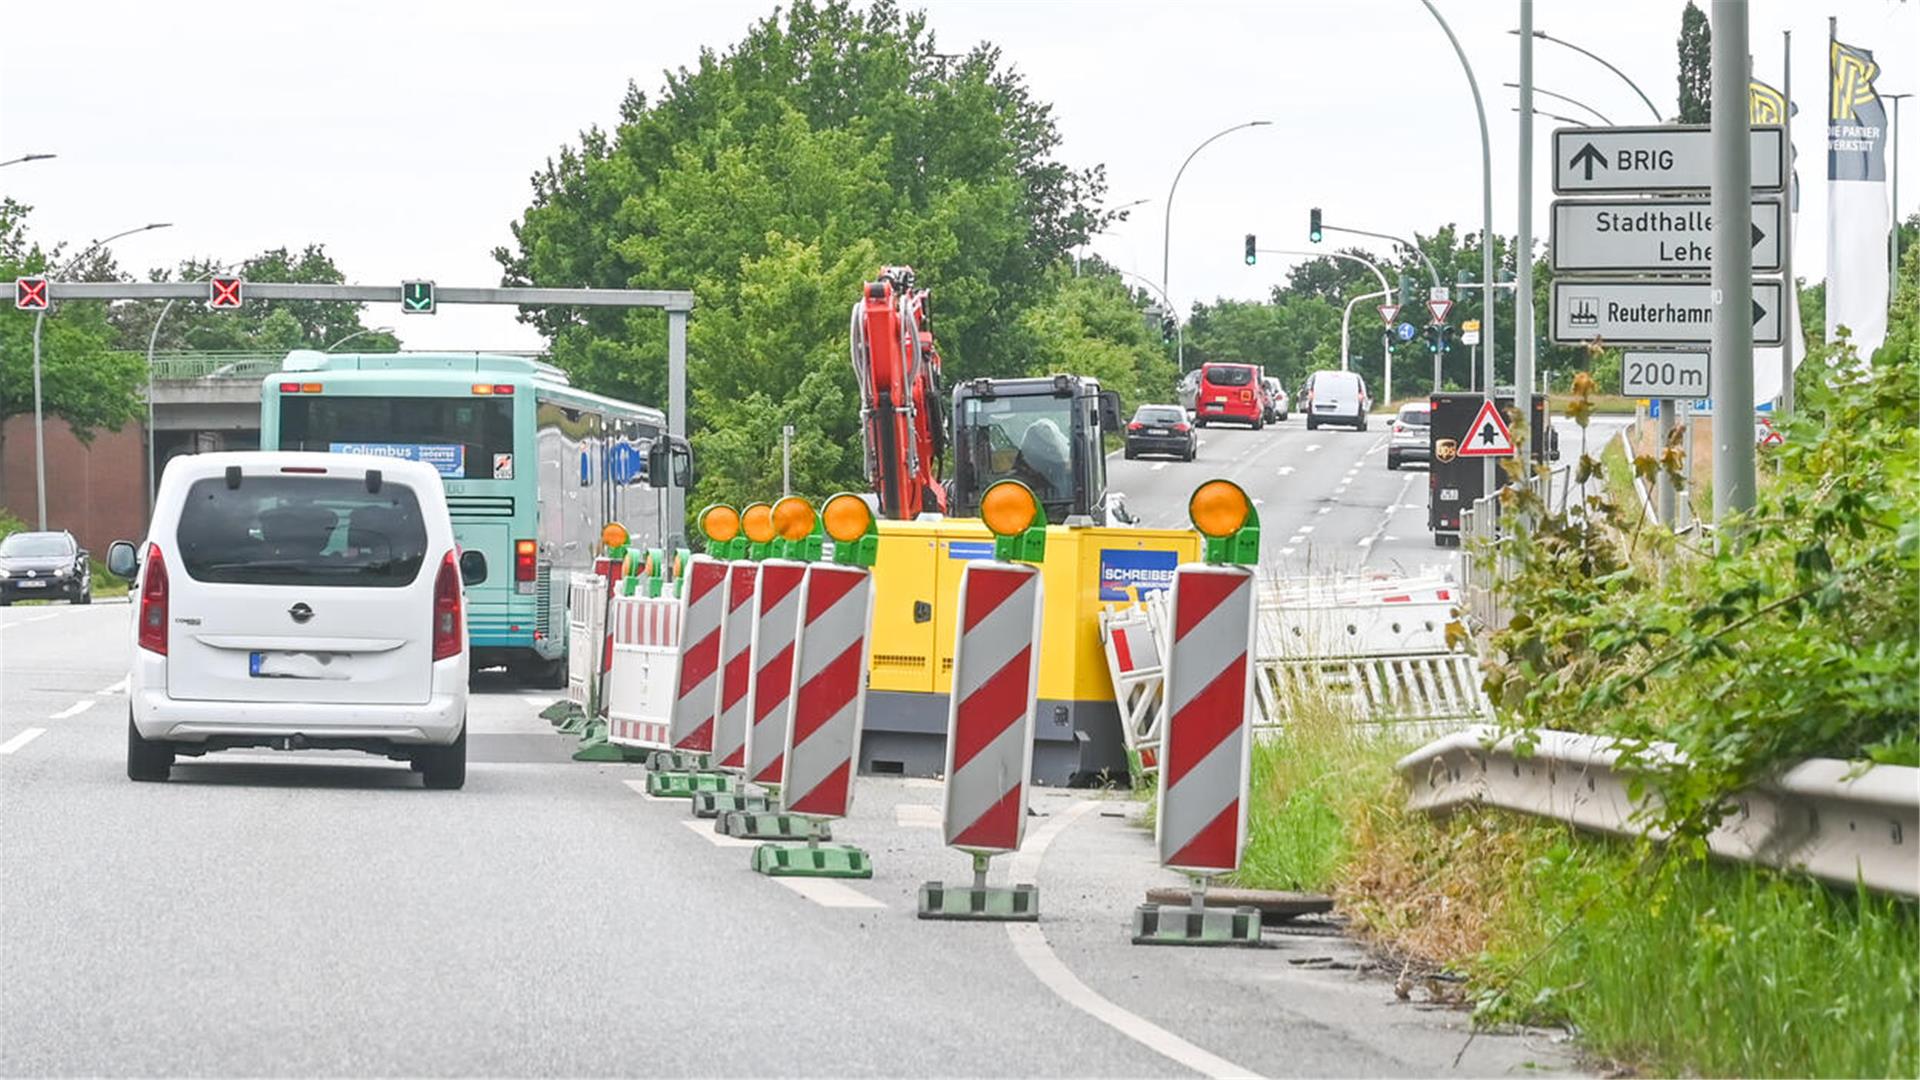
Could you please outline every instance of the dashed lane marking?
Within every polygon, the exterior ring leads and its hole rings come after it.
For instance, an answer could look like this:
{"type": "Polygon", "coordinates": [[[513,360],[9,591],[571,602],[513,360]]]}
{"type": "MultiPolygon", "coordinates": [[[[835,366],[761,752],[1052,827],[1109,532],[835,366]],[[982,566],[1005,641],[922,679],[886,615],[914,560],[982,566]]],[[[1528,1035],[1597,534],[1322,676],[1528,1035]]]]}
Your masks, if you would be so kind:
{"type": "Polygon", "coordinates": [[[888,907],[885,903],[838,881],[818,878],[773,877],[774,882],[821,906],[831,908],[884,909],[888,907]]]}
{"type": "Polygon", "coordinates": [[[646,784],[644,780],[633,780],[629,779],[622,782],[642,798],[651,802],[678,802],[682,800],[668,799],[652,795],[646,789],[646,784]]]}
{"type": "Polygon", "coordinates": [[[1322,444],[1309,444],[1304,449],[1305,452],[1310,453],[1319,451],[1322,448],[1322,444]]]}
{"type": "Polygon", "coordinates": [[[34,727],[25,729],[0,745],[0,756],[11,755],[44,733],[46,729],[34,727]]]}
{"type": "Polygon", "coordinates": [[[1319,508],[1317,512],[1320,515],[1326,515],[1332,512],[1333,508],[1332,506],[1324,506],[1319,508]]]}
{"type": "Polygon", "coordinates": [[[1167,462],[1161,461],[1163,462],[1156,462],[1150,466],[1150,471],[1163,471],[1167,466],[1167,462]]]}
{"type": "Polygon", "coordinates": [[[0,625],[0,629],[11,628],[45,621],[55,618],[57,613],[49,613],[11,621],[0,625]]]}
{"type": "Polygon", "coordinates": [[[1295,466],[1282,466],[1277,469],[1277,476],[1284,477],[1291,475],[1295,470],[1295,466]]]}
{"type": "Polygon", "coordinates": [[[682,820],[681,824],[718,847],[734,848],[743,847],[758,847],[759,841],[730,836],[717,832],[711,819],[695,819],[682,820]]]}
{"type": "Polygon", "coordinates": [[[93,707],[96,703],[96,699],[90,698],[85,698],[50,716],[49,719],[55,721],[68,719],[78,715],[93,707]]]}
{"type": "MultiPolygon", "coordinates": [[[[1212,1078],[1257,1077],[1256,1072],[1225,1060],[1103,997],[1076,977],[1052,950],[1040,923],[1008,923],[1007,931],[1017,957],[1041,983],[1065,1002],[1151,1050],[1187,1068],[1212,1078]]],[[[1008,880],[1035,880],[1041,858],[1056,836],[1080,817],[1101,804],[1095,800],[1083,800],[1061,810],[1027,838],[1021,850],[1008,859],[1008,880]]]]}
{"type": "Polygon", "coordinates": [[[128,688],[129,681],[128,677],[123,677],[119,680],[97,692],[102,695],[114,695],[124,693],[128,688]]]}

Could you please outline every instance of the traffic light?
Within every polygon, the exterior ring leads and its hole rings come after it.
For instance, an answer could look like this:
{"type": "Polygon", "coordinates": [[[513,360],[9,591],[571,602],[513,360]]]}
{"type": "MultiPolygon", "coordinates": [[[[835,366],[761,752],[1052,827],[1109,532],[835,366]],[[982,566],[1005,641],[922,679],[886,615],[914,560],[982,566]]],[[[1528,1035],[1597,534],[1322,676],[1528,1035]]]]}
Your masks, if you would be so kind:
{"type": "Polygon", "coordinates": [[[1315,243],[1321,242],[1323,236],[1322,223],[1322,213],[1320,208],[1313,208],[1310,212],[1310,225],[1309,236],[1311,241],[1315,243]]]}
{"type": "Polygon", "coordinates": [[[1399,281],[1399,287],[1400,307],[1409,308],[1415,304],[1415,284],[1411,274],[1401,273],[1399,281]]]}
{"type": "Polygon", "coordinates": [[[42,276],[16,277],[16,310],[46,311],[49,306],[48,280],[42,276]]]}
{"type": "Polygon", "coordinates": [[[243,279],[236,276],[213,276],[208,279],[209,289],[207,306],[213,309],[222,310],[239,309],[243,302],[243,279]]]}
{"type": "Polygon", "coordinates": [[[1245,238],[1244,253],[1245,263],[1250,266],[1256,264],[1256,238],[1254,234],[1246,234],[1245,238]]]}
{"type": "Polygon", "coordinates": [[[434,314],[436,301],[434,283],[430,281],[414,280],[402,283],[402,312],[408,314],[434,314]]]}
{"type": "Polygon", "coordinates": [[[1162,317],[1160,325],[1163,342],[1172,342],[1175,336],[1176,322],[1170,314],[1162,317]]]}

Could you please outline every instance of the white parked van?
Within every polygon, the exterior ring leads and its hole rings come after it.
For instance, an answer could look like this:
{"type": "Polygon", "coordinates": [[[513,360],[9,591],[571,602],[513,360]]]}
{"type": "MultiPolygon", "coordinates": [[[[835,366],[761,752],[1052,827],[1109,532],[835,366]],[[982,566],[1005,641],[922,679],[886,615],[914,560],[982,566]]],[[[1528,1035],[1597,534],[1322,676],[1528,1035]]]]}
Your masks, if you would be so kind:
{"type": "Polygon", "coordinates": [[[1311,374],[1304,386],[1300,403],[1309,431],[1327,423],[1350,425],[1362,432],[1367,429],[1372,403],[1363,379],[1358,373],[1352,371],[1322,370],[1311,374]]]}
{"type": "Polygon", "coordinates": [[[468,666],[462,585],[485,579],[484,555],[457,551],[440,477],[431,465],[387,458],[329,453],[257,452],[183,456],[170,461],[158,490],[150,531],[139,547],[117,540],[108,551],[109,570],[134,581],[133,657],[129,680],[128,775],[135,780],[166,780],[175,757],[241,747],[352,749],[409,761],[430,788],[459,788],[465,778],[468,666]]]}

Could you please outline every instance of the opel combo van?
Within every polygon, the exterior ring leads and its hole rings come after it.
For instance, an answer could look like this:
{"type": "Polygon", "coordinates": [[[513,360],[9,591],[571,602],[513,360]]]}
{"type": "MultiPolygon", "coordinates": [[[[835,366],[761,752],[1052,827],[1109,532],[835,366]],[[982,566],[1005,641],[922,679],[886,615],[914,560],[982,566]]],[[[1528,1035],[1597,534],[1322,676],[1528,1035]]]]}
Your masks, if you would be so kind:
{"type": "Polygon", "coordinates": [[[468,659],[462,586],[485,579],[485,557],[456,549],[440,477],[429,464],[378,457],[328,453],[254,452],[182,456],[168,463],[147,537],[139,545],[117,540],[108,551],[109,570],[132,581],[133,647],[129,681],[128,776],[137,781],[166,781],[176,756],[247,747],[356,750],[410,762],[429,788],[460,788],[465,781],[468,659]]]}

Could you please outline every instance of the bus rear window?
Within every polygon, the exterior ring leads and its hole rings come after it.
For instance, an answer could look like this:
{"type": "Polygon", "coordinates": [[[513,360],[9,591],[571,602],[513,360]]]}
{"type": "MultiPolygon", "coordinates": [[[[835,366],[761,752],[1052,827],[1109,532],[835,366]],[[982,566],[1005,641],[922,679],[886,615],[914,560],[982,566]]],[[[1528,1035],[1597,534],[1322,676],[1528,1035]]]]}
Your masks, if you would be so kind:
{"type": "Polygon", "coordinates": [[[280,398],[280,449],[328,452],[354,452],[410,458],[434,464],[446,479],[513,479],[513,399],[488,397],[386,397],[285,395],[280,398]]]}

